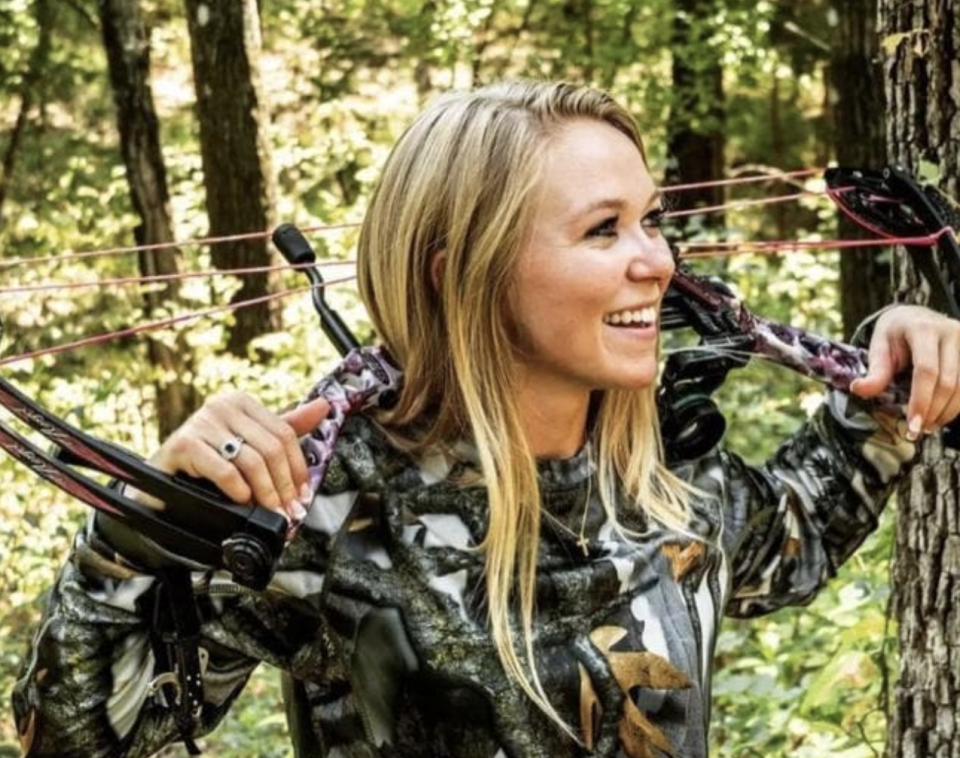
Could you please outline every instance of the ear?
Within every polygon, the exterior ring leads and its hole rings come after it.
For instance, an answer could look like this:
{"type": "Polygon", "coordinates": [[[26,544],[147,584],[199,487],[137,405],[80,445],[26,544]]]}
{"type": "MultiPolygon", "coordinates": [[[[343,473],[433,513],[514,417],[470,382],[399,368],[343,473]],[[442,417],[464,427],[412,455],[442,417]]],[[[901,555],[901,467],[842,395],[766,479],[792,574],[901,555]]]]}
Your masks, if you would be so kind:
{"type": "Polygon", "coordinates": [[[436,292],[439,292],[443,275],[447,255],[446,250],[442,249],[433,253],[430,263],[430,270],[431,282],[436,292]]]}

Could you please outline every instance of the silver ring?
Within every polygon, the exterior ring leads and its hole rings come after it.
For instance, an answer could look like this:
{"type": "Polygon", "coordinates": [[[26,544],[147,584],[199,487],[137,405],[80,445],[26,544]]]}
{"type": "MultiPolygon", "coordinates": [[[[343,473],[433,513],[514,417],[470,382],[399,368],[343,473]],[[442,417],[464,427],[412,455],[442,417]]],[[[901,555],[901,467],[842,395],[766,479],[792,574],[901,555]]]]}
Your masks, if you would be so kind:
{"type": "Polygon", "coordinates": [[[219,453],[223,459],[229,462],[235,460],[239,455],[245,440],[238,435],[225,441],[218,449],[219,453]]]}

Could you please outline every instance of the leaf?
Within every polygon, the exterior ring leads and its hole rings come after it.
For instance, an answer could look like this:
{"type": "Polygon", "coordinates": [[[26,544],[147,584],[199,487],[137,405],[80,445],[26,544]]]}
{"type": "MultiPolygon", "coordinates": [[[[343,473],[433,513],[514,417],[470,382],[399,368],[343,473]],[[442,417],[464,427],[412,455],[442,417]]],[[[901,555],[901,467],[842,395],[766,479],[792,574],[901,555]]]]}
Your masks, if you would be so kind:
{"type": "MultiPolygon", "coordinates": [[[[595,629],[590,635],[591,641],[607,659],[615,679],[625,693],[624,713],[619,726],[619,736],[623,750],[631,758],[656,758],[659,752],[671,756],[675,755],[673,745],[664,733],[650,721],[636,705],[630,695],[631,689],[638,687],[657,689],[684,689],[690,687],[691,683],[687,676],[662,657],[650,652],[628,651],[621,652],[613,651],[612,647],[626,636],[626,630],[620,627],[606,626],[595,629]]],[[[599,702],[586,670],[581,666],[581,726],[584,742],[591,749],[594,743],[594,728],[599,702]]]]}
{"type": "Polygon", "coordinates": [[[938,186],[940,182],[942,174],[939,164],[925,159],[921,159],[917,172],[918,178],[927,183],[938,186]]]}
{"type": "Polygon", "coordinates": [[[860,651],[849,651],[833,658],[813,680],[801,704],[801,713],[807,713],[836,701],[842,696],[845,689],[861,687],[878,673],[876,666],[868,655],[860,651]]]}
{"type": "Polygon", "coordinates": [[[926,52],[926,41],[929,34],[929,29],[916,29],[906,32],[902,32],[888,35],[881,40],[881,44],[887,56],[894,55],[902,42],[909,39],[915,40],[912,46],[912,50],[917,57],[923,57],[926,52]]]}

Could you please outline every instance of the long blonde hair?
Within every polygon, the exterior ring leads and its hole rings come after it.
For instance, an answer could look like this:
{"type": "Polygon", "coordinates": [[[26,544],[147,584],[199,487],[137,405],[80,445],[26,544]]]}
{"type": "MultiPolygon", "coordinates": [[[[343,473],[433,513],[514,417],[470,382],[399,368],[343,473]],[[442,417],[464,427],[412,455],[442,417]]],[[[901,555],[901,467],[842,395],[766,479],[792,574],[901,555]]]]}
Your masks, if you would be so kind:
{"type": "MultiPolygon", "coordinates": [[[[544,694],[533,661],[533,623],[540,520],[540,496],[535,459],[525,440],[515,393],[515,357],[507,302],[518,255],[530,227],[548,140],[570,119],[590,118],[606,122],[627,136],[644,156],[642,140],[632,117],[605,92],[564,83],[512,82],[440,97],[404,133],[388,159],[364,220],[357,253],[360,292],[380,338],[405,374],[403,392],[383,422],[401,429],[426,415],[430,423],[420,441],[424,445],[471,439],[476,447],[489,502],[489,526],[483,542],[491,633],[505,670],[538,706],[570,733],[544,694]],[[518,656],[511,611],[517,598],[524,653],[518,656]],[[442,274],[434,287],[432,270],[434,256],[444,254],[442,274]]],[[[616,492],[621,491],[646,514],[673,528],[683,529],[689,520],[685,487],[663,466],[653,387],[639,391],[605,391],[600,399],[593,434],[597,448],[599,492],[609,518],[616,524],[616,492]]]]}

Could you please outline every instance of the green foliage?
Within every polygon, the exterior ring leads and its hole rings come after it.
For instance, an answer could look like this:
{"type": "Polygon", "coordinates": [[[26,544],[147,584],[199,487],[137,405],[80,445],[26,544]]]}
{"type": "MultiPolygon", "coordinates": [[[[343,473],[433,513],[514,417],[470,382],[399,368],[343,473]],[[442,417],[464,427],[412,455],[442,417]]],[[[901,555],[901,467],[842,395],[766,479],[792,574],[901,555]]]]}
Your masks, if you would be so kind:
{"type": "MultiPolygon", "coordinates": [[[[328,0],[319,4],[279,0],[262,6],[273,157],[280,185],[276,218],[308,227],[358,221],[389,147],[423,103],[437,90],[510,76],[567,77],[604,85],[633,109],[643,127],[653,168],[664,164],[666,137],[679,118],[671,78],[674,4],[668,0],[572,0],[556,4],[516,0],[328,0]]],[[[890,534],[887,524],[812,607],[727,626],[719,643],[714,737],[717,756],[866,756],[883,746],[882,696],[893,653],[884,619],[890,534]]],[[[14,258],[131,244],[134,224],[112,122],[111,97],[97,31],[82,0],[57,4],[54,42],[41,103],[32,111],[0,227],[0,264],[14,258]]],[[[723,60],[728,164],[804,165],[823,158],[821,59],[786,29],[789,22],[816,35],[820,0],[807,9],[763,1],[712,0],[691,67],[723,60]]],[[[0,700],[6,702],[38,611],[37,598],[50,583],[87,511],[6,458],[0,460],[0,700]]],[[[157,446],[152,379],[143,340],[129,339],[3,369],[25,390],[88,431],[146,454],[157,446]]],[[[244,390],[277,409],[297,400],[334,359],[306,296],[285,301],[285,331],[257,340],[244,361],[222,352],[227,314],[184,325],[198,368],[192,380],[206,395],[228,386],[244,390]]],[[[172,0],[143,3],[152,31],[153,80],[179,239],[206,232],[182,7],[172,0]]],[[[779,259],[737,258],[696,265],[722,274],[759,314],[839,335],[835,257],[793,255],[779,259]]],[[[1,296],[5,354],[40,348],[128,326],[142,320],[143,298],[135,289],[119,287],[1,296]]],[[[734,374],[718,398],[730,421],[727,443],[757,462],[801,423],[820,389],[787,371],[756,364],[734,374]]],[[[277,674],[261,669],[222,727],[203,743],[212,758],[293,755],[285,735],[277,674]]],[[[0,0],[0,151],[6,144],[30,51],[36,43],[35,1],[0,0]]],[[[832,232],[824,205],[814,202],[788,211],[728,213],[725,234],[753,239],[832,232]]],[[[119,257],[0,269],[0,286],[137,275],[135,259],[119,257]]],[[[320,258],[342,261],[352,259],[356,228],[312,234],[320,258]]],[[[197,280],[185,285],[183,309],[222,303],[229,279],[197,280]]],[[[370,331],[351,285],[330,288],[329,298],[362,335],[370,331]]],[[[185,265],[197,271],[210,267],[206,248],[183,247],[185,265]]],[[[7,718],[0,719],[0,752],[15,752],[16,735],[7,718]]],[[[290,275],[287,287],[304,283],[290,275]]]]}
{"type": "Polygon", "coordinates": [[[885,707],[895,678],[895,628],[888,622],[889,578],[886,569],[893,545],[893,518],[888,514],[878,531],[809,607],[784,610],[768,618],[728,622],[718,641],[717,655],[722,669],[715,682],[713,739],[717,757],[763,756],[873,758],[882,752],[886,733],[885,707]]]}

